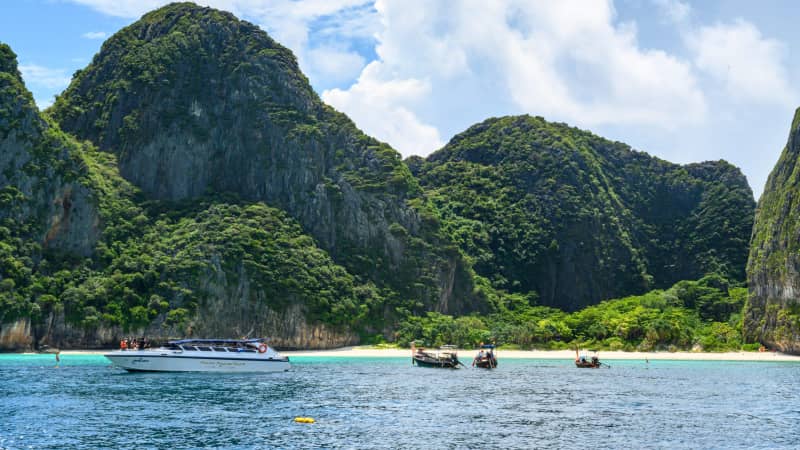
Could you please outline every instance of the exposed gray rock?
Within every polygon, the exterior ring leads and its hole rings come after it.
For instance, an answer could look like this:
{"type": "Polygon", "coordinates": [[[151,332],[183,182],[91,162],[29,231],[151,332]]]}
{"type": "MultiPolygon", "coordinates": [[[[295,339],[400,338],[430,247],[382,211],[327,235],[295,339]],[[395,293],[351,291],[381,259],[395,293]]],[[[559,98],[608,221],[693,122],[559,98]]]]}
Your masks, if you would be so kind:
{"type": "Polygon", "coordinates": [[[751,250],[747,268],[749,288],[749,298],[745,309],[744,330],[745,338],[785,352],[800,354],[800,202],[800,189],[798,182],[800,175],[800,108],[795,114],[787,143],[776,165],[770,175],[758,204],[751,242],[751,250]]]}
{"type": "Polygon", "coordinates": [[[426,208],[421,191],[397,152],[360,132],[348,118],[322,103],[300,71],[294,56],[257,27],[220,11],[189,4],[173,4],[150,13],[111,37],[86,69],[80,71],[52,109],[52,114],[64,129],[118,155],[120,173],[152,198],[175,201],[222,193],[235,193],[243,200],[262,201],[288,211],[340,265],[398,291],[403,297],[421,299],[427,308],[457,314],[486,307],[474,297],[469,274],[433,220],[425,225],[419,210],[426,208]],[[404,241],[387,231],[396,222],[409,234],[404,241]]]}
{"type": "Polygon", "coordinates": [[[76,180],[81,169],[74,157],[78,146],[40,117],[31,95],[24,86],[17,70],[15,55],[5,44],[0,44],[0,67],[5,69],[0,75],[0,190],[13,199],[0,206],[0,219],[9,218],[20,224],[31,224],[27,232],[45,247],[57,248],[82,255],[90,255],[99,235],[99,217],[90,191],[76,180]]]}

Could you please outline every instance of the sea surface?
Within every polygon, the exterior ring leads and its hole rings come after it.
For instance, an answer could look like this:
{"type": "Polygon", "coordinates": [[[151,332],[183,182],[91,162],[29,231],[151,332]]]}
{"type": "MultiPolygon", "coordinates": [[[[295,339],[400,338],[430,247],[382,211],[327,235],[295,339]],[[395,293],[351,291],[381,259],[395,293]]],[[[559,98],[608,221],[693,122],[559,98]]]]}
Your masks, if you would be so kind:
{"type": "Polygon", "coordinates": [[[576,369],[571,361],[533,360],[503,360],[501,351],[498,370],[421,368],[412,366],[409,358],[379,358],[293,357],[290,372],[268,374],[129,373],[113,367],[100,355],[63,355],[57,369],[53,355],[0,355],[0,448],[90,448],[242,448],[442,448],[508,449],[514,448],[800,448],[800,363],[664,361],[608,361],[609,369],[576,369]],[[296,416],[314,417],[315,424],[294,423],[296,416]]]}

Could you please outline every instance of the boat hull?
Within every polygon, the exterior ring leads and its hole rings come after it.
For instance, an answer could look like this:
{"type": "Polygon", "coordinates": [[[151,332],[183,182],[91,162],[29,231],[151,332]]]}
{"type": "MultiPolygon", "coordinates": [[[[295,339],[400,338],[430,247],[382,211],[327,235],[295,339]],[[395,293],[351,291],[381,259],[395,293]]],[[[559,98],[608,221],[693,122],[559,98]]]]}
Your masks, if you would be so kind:
{"type": "Polygon", "coordinates": [[[460,363],[458,360],[446,359],[422,358],[412,357],[412,363],[422,367],[445,368],[457,368],[460,363]]]}
{"type": "Polygon", "coordinates": [[[575,363],[577,368],[600,368],[601,364],[603,363],[597,362],[598,363],[576,361],[575,363]]]}
{"type": "Polygon", "coordinates": [[[489,369],[496,368],[497,366],[497,360],[495,359],[488,358],[485,358],[476,360],[474,366],[478,368],[484,368],[489,369]]]}
{"type": "Polygon", "coordinates": [[[198,355],[187,355],[178,353],[151,351],[123,351],[113,352],[103,355],[115,365],[128,371],[163,372],[280,372],[289,370],[291,366],[288,359],[279,359],[246,355],[240,356],[234,353],[224,357],[213,357],[198,355]]]}

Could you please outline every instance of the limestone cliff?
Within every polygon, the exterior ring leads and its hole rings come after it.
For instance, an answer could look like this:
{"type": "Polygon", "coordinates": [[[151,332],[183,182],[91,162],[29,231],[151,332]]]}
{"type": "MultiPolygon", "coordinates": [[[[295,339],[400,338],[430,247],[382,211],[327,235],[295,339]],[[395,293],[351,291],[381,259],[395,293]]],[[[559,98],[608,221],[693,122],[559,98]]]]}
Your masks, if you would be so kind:
{"type": "Polygon", "coordinates": [[[270,336],[274,345],[286,348],[326,348],[356,343],[359,338],[351,328],[359,313],[357,301],[373,296],[372,287],[359,285],[346,270],[338,266],[284,213],[260,204],[240,206],[221,203],[185,206],[155,203],[150,210],[142,207],[139,191],[119,176],[115,158],[78,143],[41,115],[19,76],[14,55],[6,45],[0,45],[0,254],[0,351],[30,350],[44,346],[65,348],[113,346],[121,336],[145,334],[156,340],[190,335],[207,337],[270,336]],[[174,217],[159,217],[163,205],[174,217]]]}
{"type": "Polygon", "coordinates": [[[481,300],[473,298],[471,279],[456,249],[442,235],[434,213],[428,207],[415,180],[394,150],[360,132],[348,118],[322,103],[300,71],[294,55],[254,25],[217,10],[181,2],[156,10],[110,37],[88,67],[78,73],[69,88],[56,101],[51,112],[62,128],[118,156],[120,173],[153,199],[179,201],[211,194],[233,193],[245,201],[262,201],[290,212],[338,263],[398,292],[401,297],[419,299],[426,308],[455,314],[482,308],[481,300]]]}
{"type": "Polygon", "coordinates": [[[607,299],[645,292],[653,288],[667,288],[680,280],[697,279],[714,272],[734,280],[743,280],[754,206],[753,195],[741,170],[722,160],[680,166],[565,124],[551,123],[539,117],[515,116],[487,119],[453,138],[447,145],[424,160],[417,158],[408,162],[441,211],[445,222],[475,265],[475,271],[491,280],[497,288],[529,294],[542,304],[572,310],[607,299]]]}
{"type": "Polygon", "coordinates": [[[95,195],[85,184],[86,168],[81,159],[81,146],[40,115],[31,95],[24,85],[17,67],[16,56],[6,44],[0,44],[0,350],[18,350],[31,349],[34,344],[32,317],[40,312],[39,306],[31,300],[32,292],[43,287],[36,282],[36,274],[47,265],[45,254],[61,252],[78,256],[90,256],[99,237],[99,219],[95,195]]]}
{"type": "Polygon", "coordinates": [[[5,232],[31,238],[45,248],[56,248],[84,255],[90,254],[98,235],[98,217],[89,189],[76,181],[85,172],[77,155],[79,146],[41,117],[30,94],[24,86],[17,68],[16,57],[7,45],[0,43],[0,219],[4,222],[5,232]]]}
{"type": "Polygon", "coordinates": [[[747,268],[749,287],[749,299],[745,309],[744,328],[745,338],[787,352],[800,354],[800,188],[798,184],[800,178],[800,108],[795,113],[789,134],[788,141],[776,165],[770,175],[758,204],[752,236],[750,254],[747,268]]]}

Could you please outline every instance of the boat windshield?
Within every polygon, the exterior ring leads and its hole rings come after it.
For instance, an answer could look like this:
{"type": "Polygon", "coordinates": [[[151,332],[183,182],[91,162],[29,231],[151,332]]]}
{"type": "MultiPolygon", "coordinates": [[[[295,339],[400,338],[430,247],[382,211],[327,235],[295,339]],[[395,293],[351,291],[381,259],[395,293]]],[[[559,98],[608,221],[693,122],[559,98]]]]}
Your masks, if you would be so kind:
{"type": "Polygon", "coordinates": [[[253,353],[257,353],[260,345],[266,342],[262,339],[235,340],[217,339],[185,339],[183,340],[171,341],[160,348],[177,351],[181,350],[186,351],[226,352],[240,353],[242,352],[253,353]]]}

